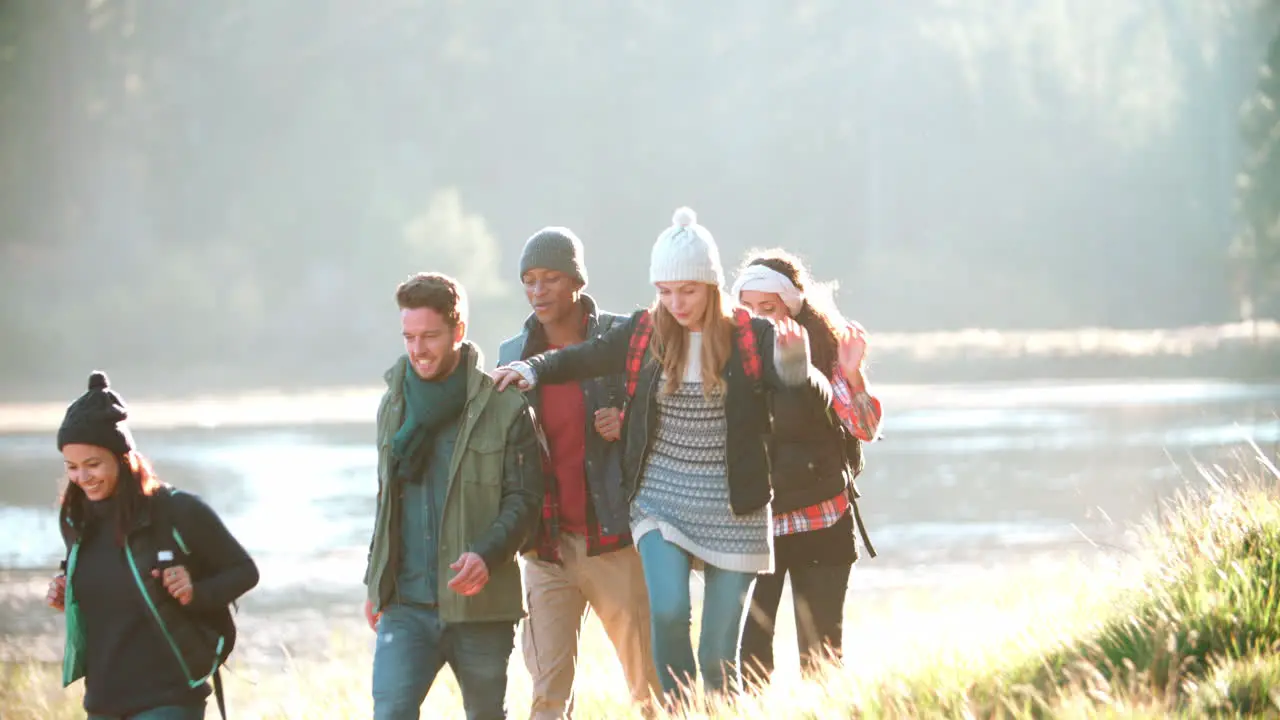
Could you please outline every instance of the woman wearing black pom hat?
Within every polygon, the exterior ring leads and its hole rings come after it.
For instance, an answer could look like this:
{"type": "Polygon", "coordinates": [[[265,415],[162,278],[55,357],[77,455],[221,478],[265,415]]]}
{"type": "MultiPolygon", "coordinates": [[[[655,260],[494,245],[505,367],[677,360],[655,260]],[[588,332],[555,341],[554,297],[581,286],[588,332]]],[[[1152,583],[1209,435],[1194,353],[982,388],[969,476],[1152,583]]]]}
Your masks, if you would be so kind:
{"type": "Polygon", "coordinates": [[[146,458],[135,449],[124,401],[110,388],[105,374],[95,371],[89,378],[88,391],[69,406],[56,438],[69,479],[60,501],[59,524],[67,550],[66,570],[49,584],[48,605],[66,614],[66,642],[63,665],[63,685],[85,678],[84,707],[90,719],[179,720],[203,718],[212,677],[218,692],[219,709],[223,711],[218,670],[235,643],[235,626],[228,606],[259,582],[256,564],[202,499],[159,482],[146,458]]]}

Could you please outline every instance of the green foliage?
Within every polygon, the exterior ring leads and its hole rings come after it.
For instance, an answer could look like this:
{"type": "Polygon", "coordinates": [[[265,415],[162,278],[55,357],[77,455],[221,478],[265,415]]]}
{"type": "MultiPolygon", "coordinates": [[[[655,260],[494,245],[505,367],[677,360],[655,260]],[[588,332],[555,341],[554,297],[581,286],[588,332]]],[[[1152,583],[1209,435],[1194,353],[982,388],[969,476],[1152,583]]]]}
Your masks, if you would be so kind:
{"type": "Polygon", "coordinates": [[[317,14],[304,2],[137,3],[105,0],[83,3],[0,3],[0,334],[21,340],[0,346],[0,392],[25,394],[32,380],[56,389],[91,365],[138,369],[138,378],[171,390],[192,373],[244,383],[370,382],[397,344],[390,288],[412,271],[435,269],[466,277],[474,287],[476,340],[491,350],[524,317],[514,270],[523,240],[544,224],[569,224],[585,239],[594,294],[621,311],[652,299],[644,273],[649,245],[679,204],[692,204],[715,233],[729,267],[751,246],[787,245],[840,284],[847,311],[873,330],[1182,325],[1229,319],[1227,278],[1211,270],[1230,234],[1233,162],[1243,141],[1229,120],[1254,83],[1244,29],[1254,26],[1254,0],[1002,3],[745,2],[719,13],[670,0],[522,7],[517,22],[501,4],[406,1],[371,8],[347,2],[317,14]]]}
{"type": "Polygon", "coordinates": [[[1243,228],[1233,251],[1252,293],[1263,300],[1280,292],[1280,30],[1277,31],[1259,71],[1257,89],[1243,107],[1242,125],[1247,154],[1239,185],[1238,205],[1243,228]]]}

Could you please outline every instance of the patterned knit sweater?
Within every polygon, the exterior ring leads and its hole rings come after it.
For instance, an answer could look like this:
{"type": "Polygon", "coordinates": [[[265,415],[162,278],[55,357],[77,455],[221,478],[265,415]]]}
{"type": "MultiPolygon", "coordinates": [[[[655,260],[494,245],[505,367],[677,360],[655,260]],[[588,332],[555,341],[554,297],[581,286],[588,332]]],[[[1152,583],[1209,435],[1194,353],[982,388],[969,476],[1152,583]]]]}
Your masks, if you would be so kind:
{"type": "Polygon", "coordinates": [[[708,400],[703,396],[701,381],[701,333],[691,333],[685,375],[677,391],[669,395],[660,392],[657,397],[658,417],[656,432],[638,492],[631,509],[632,534],[637,541],[648,532],[659,531],[665,539],[690,553],[693,557],[715,567],[736,572],[757,573],[772,572],[772,542],[770,506],[766,506],[744,516],[735,515],[731,509],[727,475],[726,446],[727,428],[723,399],[708,400]]]}

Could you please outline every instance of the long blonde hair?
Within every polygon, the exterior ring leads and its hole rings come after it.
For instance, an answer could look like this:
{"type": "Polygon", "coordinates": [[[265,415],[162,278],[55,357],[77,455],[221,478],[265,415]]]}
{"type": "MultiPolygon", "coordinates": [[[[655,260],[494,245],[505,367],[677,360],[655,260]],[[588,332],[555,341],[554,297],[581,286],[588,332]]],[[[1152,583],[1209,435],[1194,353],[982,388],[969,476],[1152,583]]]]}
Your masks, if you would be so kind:
{"type": "MultiPolygon", "coordinates": [[[[733,311],[735,304],[719,287],[712,285],[702,320],[702,331],[701,363],[703,396],[708,399],[723,395],[725,390],[723,372],[731,353],[734,326],[733,311]]],[[[681,325],[659,301],[655,301],[650,311],[654,319],[654,333],[651,348],[666,376],[661,392],[668,395],[676,391],[683,379],[688,353],[689,331],[681,325]]]]}

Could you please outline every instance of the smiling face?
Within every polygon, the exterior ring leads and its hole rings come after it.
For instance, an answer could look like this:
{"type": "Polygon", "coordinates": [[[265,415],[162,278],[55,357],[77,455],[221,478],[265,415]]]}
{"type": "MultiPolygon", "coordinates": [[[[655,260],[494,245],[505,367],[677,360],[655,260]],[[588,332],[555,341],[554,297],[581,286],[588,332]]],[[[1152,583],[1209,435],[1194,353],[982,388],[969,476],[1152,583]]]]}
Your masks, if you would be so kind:
{"type": "Polygon", "coordinates": [[[402,309],[402,329],[405,347],[415,373],[424,380],[435,380],[447,376],[457,364],[464,335],[465,324],[460,321],[452,328],[444,316],[432,308],[402,309]]]}
{"type": "Polygon", "coordinates": [[[661,282],[656,284],[661,304],[676,320],[681,326],[692,332],[700,332],[706,317],[707,306],[713,286],[702,282],[661,282]]]}
{"type": "Polygon", "coordinates": [[[739,299],[740,303],[755,315],[776,321],[790,317],[789,310],[778,293],[766,292],[751,290],[742,290],[739,299]]]}
{"type": "Polygon", "coordinates": [[[571,318],[573,312],[579,301],[581,285],[571,276],[559,271],[542,268],[532,268],[522,276],[522,281],[526,297],[538,321],[544,325],[554,324],[566,321],[571,318]]]}
{"type": "Polygon", "coordinates": [[[119,480],[119,463],[111,451],[95,445],[79,444],[67,444],[62,451],[68,480],[81,488],[90,501],[100,501],[110,498],[116,491],[119,480]]]}

